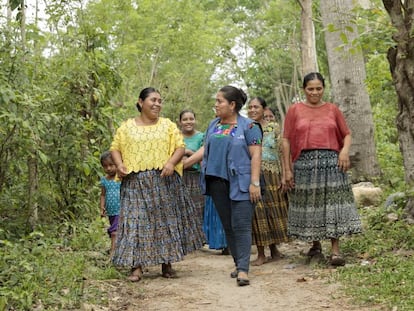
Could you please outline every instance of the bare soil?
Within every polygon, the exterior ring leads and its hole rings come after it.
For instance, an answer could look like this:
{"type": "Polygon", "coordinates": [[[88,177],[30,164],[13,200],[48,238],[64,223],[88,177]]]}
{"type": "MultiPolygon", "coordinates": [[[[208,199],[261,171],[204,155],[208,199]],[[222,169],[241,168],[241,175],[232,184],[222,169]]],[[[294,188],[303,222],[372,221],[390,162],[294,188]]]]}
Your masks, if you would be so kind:
{"type": "MultiPolygon", "coordinates": [[[[332,276],[339,271],[321,262],[310,261],[300,253],[306,252],[309,247],[308,243],[298,242],[293,242],[279,246],[279,248],[284,257],[278,261],[270,262],[258,267],[251,266],[249,274],[251,286],[238,287],[235,279],[230,279],[230,273],[234,268],[231,256],[221,255],[221,252],[205,248],[189,255],[181,262],[173,264],[173,268],[177,271],[178,277],[174,279],[166,279],[161,277],[160,267],[152,267],[145,271],[143,279],[137,283],[132,283],[124,279],[99,281],[93,280],[87,280],[85,286],[98,287],[107,294],[105,306],[84,304],[81,309],[98,311],[109,310],[143,310],[147,311],[176,310],[199,310],[203,311],[230,310],[258,310],[262,311],[285,310],[303,311],[312,310],[355,311],[380,310],[376,308],[357,305],[350,297],[346,297],[341,284],[334,282],[332,276]]],[[[251,260],[255,259],[256,255],[253,250],[251,260]]]]}

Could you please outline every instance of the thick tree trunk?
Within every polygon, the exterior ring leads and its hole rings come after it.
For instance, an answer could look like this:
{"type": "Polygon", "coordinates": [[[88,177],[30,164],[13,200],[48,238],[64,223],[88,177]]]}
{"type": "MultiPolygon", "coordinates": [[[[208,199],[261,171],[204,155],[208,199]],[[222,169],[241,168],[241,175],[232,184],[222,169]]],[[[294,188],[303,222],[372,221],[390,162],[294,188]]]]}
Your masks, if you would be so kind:
{"type": "Polygon", "coordinates": [[[338,104],[345,116],[352,133],[352,145],[350,153],[352,165],[351,175],[353,182],[372,179],[380,174],[376,153],[374,138],[374,129],[372,113],[369,97],[364,84],[366,78],[364,58],[361,51],[351,43],[358,37],[357,30],[350,17],[353,7],[353,0],[333,0],[331,1],[320,1],[320,8],[324,27],[328,29],[334,26],[335,31],[325,31],[325,41],[327,50],[330,78],[332,86],[333,101],[338,104]],[[347,42],[342,41],[346,34],[347,42]],[[353,28],[353,31],[349,31],[348,28],[353,28]],[[342,45],[343,49],[338,50],[342,45]]]}
{"type": "MultiPolygon", "coordinates": [[[[397,30],[393,36],[396,46],[389,49],[387,55],[394,84],[398,98],[398,104],[399,112],[396,120],[399,137],[400,148],[402,153],[405,173],[405,181],[412,187],[414,187],[414,38],[412,34],[414,33],[414,0],[408,0],[404,1],[396,0],[383,0],[384,6],[390,16],[392,24],[397,30]]],[[[412,196],[407,203],[407,211],[414,217],[414,199],[412,196]]]]}
{"type": "Polygon", "coordinates": [[[302,78],[307,74],[311,72],[315,72],[319,71],[318,66],[316,52],[315,35],[315,31],[313,22],[312,17],[312,0],[299,0],[301,7],[301,44],[302,66],[302,78]]]}

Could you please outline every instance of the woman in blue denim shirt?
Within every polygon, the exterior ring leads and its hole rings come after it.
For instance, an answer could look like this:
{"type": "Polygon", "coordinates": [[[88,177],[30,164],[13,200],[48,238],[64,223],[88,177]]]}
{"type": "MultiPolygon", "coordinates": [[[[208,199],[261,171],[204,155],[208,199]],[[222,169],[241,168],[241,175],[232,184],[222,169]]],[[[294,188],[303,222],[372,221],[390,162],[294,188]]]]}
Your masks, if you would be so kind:
{"type": "Polygon", "coordinates": [[[225,86],[217,92],[215,104],[216,117],[210,124],[206,132],[204,146],[184,162],[184,167],[189,167],[202,159],[200,183],[204,194],[211,195],[225,230],[227,242],[236,267],[235,271],[230,274],[232,278],[237,278],[237,284],[241,286],[250,285],[248,276],[252,235],[252,221],[255,205],[261,198],[260,183],[260,176],[262,132],[260,125],[252,120],[241,116],[239,112],[247,100],[247,96],[241,89],[231,86],[225,86]]]}

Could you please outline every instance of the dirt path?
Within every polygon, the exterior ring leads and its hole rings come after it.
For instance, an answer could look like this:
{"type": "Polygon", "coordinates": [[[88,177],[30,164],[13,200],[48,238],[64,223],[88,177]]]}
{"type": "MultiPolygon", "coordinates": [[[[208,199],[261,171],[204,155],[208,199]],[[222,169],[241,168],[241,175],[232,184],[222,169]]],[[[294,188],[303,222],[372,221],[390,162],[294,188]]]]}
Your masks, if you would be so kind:
{"type": "MultiPolygon", "coordinates": [[[[87,285],[98,286],[107,292],[109,307],[84,305],[82,310],[93,310],[97,311],[110,310],[146,310],[150,311],[173,310],[199,310],[203,311],[224,310],[239,310],[244,311],[251,310],[270,311],[276,310],[297,311],[312,310],[357,311],[374,310],[351,304],[353,302],[344,296],[340,284],[333,283],[322,276],[326,274],[335,273],[334,269],[318,267],[314,268],[306,262],[305,257],[300,255],[301,250],[307,250],[308,244],[299,242],[293,242],[280,247],[281,252],[285,255],[284,259],[257,267],[252,267],[249,275],[251,282],[251,286],[237,287],[235,279],[231,279],[229,275],[233,268],[231,256],[224,256],[218,251],[203,249],[186,257],[184,261],[172,265],[179,275],[177,279],[163,279],[160,274],[160,267],[154,267],[147,270],[144,274],[144,278],[138,283],[130,283],[124,280],[116,280],[94,281],[87,281],[87,285]]],[[[256,255],[252,254],[254,260],[256,255]]]]}

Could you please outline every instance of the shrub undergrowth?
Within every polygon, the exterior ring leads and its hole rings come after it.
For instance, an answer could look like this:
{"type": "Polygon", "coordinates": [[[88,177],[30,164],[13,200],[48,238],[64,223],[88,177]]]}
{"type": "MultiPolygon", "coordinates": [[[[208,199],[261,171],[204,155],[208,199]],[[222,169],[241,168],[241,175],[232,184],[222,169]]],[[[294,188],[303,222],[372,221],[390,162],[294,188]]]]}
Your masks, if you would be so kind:
{"type": "Polygon", "coordinates": [[[414,310],[414,281],[414,238],[414,226],[407,223],[403,218],[403,208],[397,208],[394,212],[399,215],[399,219],[394,221],[388,220],[386,215],[392,211],[385,208],[380,207],[363,212],[366,223],[364,234],[347,239],[344,239],[342,247],[344,253],[351,254],[359,259],[356,263],[348,265],[338,270],[334,277],[344,285],[345,292],[361,303],[373,306],[379,306],[380,310],[414,310]]]}
{"type": "MultiPolygon", "coordinates": [[[[84,280],[89,279],[102,279],[113,277],[118,273],[107,264],[108,257],[107,250],[109,246],[103,223],[99,218],[91,223],[64,224],[53,234],[50,228],[43,231],[35,231],[17,241],[0,240],[0,310],[31,310],[35,309],[46,310],[79,309],[84,295],[84,280]]],[[[0,232],[3,237],[5,232],[0,232]]]]}

